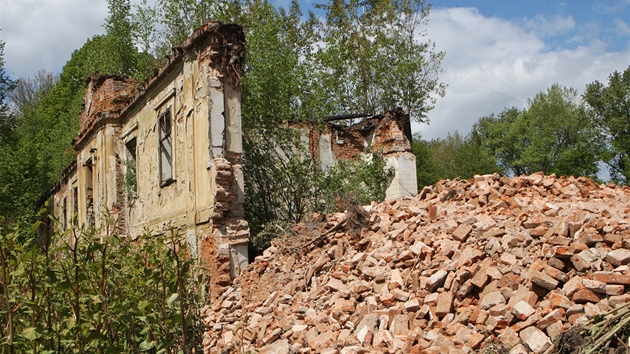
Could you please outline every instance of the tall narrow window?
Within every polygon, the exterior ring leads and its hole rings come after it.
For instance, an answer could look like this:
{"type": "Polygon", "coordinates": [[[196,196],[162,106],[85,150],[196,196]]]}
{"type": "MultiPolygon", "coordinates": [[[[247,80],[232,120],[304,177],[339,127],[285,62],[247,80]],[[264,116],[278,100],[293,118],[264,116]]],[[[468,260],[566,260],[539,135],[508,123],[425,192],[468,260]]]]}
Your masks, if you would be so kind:
{"type": "Polygon", "coordinates": [[[126,193],[130,200],[134,200],[137,195],[137,165],[136,156],[137,142],[136,137],[131,137],[125,144],[127,150],[125,167],[125,173],[123,177],[123,185],[126,193]]]}
{"type": "Polygon", "coordinates": [[[85,187],[86,209],[86,215],[87,223],[92,226],[96,225],[95,224],[95,216],[94,197],[93,182],[94,174],[93,167],[94,165],[91,157],[85,164],[85,187]]]}
{"type": "Polygon", "coordinates": [[[73,215],[74,225],[78,227],[78,214],[79,210],[78,197],[78,186],[73,186],[73,215]]]}
{"type": "Polygon", "coordinates": [[[172,136],[172,121],[169,107],[159,115],[159,134],[160,174],[160,185],[163,186],[167,185],[174,181],[173,176],[173,159],[172,136]]]}
{"type": "Polygon", "coordinates": [[[66,230],[67,228],[67,199],[64,195],[64,197],[62,201],[61,212],[61,216],[62,230],[66,230]]]}

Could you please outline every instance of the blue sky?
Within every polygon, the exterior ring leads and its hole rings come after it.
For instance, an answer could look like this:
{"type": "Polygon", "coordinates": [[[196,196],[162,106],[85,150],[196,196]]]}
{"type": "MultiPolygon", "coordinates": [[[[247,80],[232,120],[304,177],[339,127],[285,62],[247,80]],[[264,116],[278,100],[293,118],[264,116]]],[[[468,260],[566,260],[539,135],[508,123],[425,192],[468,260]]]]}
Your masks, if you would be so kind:
{"type": "MultiPolygon", "coordinates": [[[[442,66],[444,72],[439,78],[448,85],[445,97],[438,99],[435,109],[429,113],[430,124],[414,124],[414,130],[427,139],[443,137],[455,130],[465,135],[480,117],[501,111],[507,107],[525,108],[528,99],[556,83],[573,87],[581,93],[587,84],[597,80],[605,82],[612,71],[624,71],[630,64],[630,0],[515,1],[517,0],[434,0],[426,32],[428,38],[434,41],[437,49],[446,53],[442,66]]],[[[103,33],[102,23],[107,15],[107,0],[0,0],[0,39],[5,41],[5,67],[8,74],[14,78],[31,76],[41,69],[59,72],[74,50],[79,48],[93,35],[103,33]]]]}
{"type": "Polygon", "coordinates": [[[613,51],[627,49],[630,29],[630,1],[625,0],[589,1],[579,0],[570,2],[533,0],[527,1],[472,1],[443,0],[433,2],[434,9],[475,7],[484,17],[497,17],[508,21],[539,34],[544,38],[549,50],[568,49],[573,49],[591,40],[600,39],[606,42],[607,49],[613,51]]]}

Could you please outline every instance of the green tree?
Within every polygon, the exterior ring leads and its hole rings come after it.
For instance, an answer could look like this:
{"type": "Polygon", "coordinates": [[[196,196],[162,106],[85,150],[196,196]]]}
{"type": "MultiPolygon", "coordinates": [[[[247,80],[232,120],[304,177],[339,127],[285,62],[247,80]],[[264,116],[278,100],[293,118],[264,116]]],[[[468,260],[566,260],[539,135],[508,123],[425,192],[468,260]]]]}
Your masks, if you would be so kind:
{"type": "Polygon", "coordinates": [[[131,6],[129,0],[108,0],[109,15],[104,26],[107,31],[106,39],[108,49],[110,54],[103,57],[109,60],[109,66],[105,72],[109,74],[115,74],[129,76],[135,76],[137,67],[136,62],[138,54],[133,42],[132,35],[133,28],[131,22],[131,6]]]}
{"type": "Polygon", "coordinates": [[[598,128],[600,141],[603,147],[601,157],[608,166],[612,179],[624,183],[630,178],[630,66],[622,73],[615,71],[609,77],[607,86],[597,81],[588,85],[583,97],[589,108],[589,112],[594,125],[598,128]]]}
{"type": "Polygon", "coordinates": [[[4,65],[4,49],[5,43],[0,41],[0,144],[6,143],[6,142],[14,126],[14,119],[7,104],[7,95],[14,89],[16,82],[12,80],[6,75],[4,65]]]}
{"type": "Polygon", "coordinates": [[[445,178],[445,174],[442,169],[439,163],[434,156],[429,141],[423,140],[418,132],[414,137],[412,144],[412,149],[416,159],[416,172],[418,185],[419,189],[425,186],[434,184],[441,179],[445,178]]]}
{"type": "Polygon", "coordinates": [[[50,91],[55,84],[56,78],[51,72],[39,71],[34,78],[19,80],[13,91],[9,93],[8,98],[14,122],[14,127],[11,138],[0,150],[0,193],[0,216],[12,220],[17,216],[29,217],[34,215],[34,202],[40,198],[43,191],[48,187],[44,171],[40,169],[42,162],[39,158],[43,151],[38,151],[37,141],[31,140],[41,135],[46,128],[38,118],[38,108],[42,100],[50,91]]]}
{"type": "Polygon", "coordinates": [[[529,173],[540,171],[567,176],[589,176],[594,177],[598,170],[597,163],[597,149],[592,145],[594,130],[585,112],[576,89],[561,86],[556,84],[550,87],[546,93],[540,92],[529,102],[529,106],[521,118],[525,122],[526,133],[531,139],[530,144],[524,148],[521,158],[522,162],[527,168],[529,173]]]}
{"type": "MultiPolygon", "coordinates": [[[[158,0],[153,13],[154,17],[153,23],[159,23],[163,29],[155,32],[157,40],[155,47],[155,57],[161,58],[169,54],[172,47],[179,46],[185,39],[191,35],[193,30],[199,27],[213,18],[218,10],[219,3],[213,2],[206,0],[158,0]]],[[[144,15],[150,15],[146,11],[144,15]]],[[[147,9],[148,5],[143,8],[147,9]]]]}
{"type": "Polygon", "coordinates": [[[108,0],[110,14],[105,24],[108,34],[93,37],[72,54],[71,58],[64,66],[58,80],[45,73],[32,79],[24,79],[15,94],[10,97],[15,117],[12,121],[13,129],[13,142],[1,152],[4,162],[0,169],[5,169],[0,177],[7,180],[0,189],[0,198],[3,202],[0,208],[0,214],[13,220],[16,216],[25,217],[34,217],[34,206],[48,188],[56,182],[61,172],[77,157],[70,142],[77,136],[79,127],[78,118],[82,109],[85,91],[85,79],[97,71],[103,74],[131,75],[141,80],[147,75],[149,68],[133,44],[130,8],[128,0],[108,0]]]}
{"type": "Polygon", "coordinates": [[[401,107],[414,119],[421,122],[427,120],[426,113],[433,108],[434,99],[431,94],[444,95],[444,85],[439,82],[438,76],[441,72],[440,66],[444,53],[435,51],[434,43],[426,38],[422,26],[427,24],[430,7],[420,0],[404,0],[400,1],[382,0],[363,2],[356,0],[330,0],[326,4],[318,6],[326,12],[326,19],[319,25],[323,44],[318,51],[317,62],[320,67],[318,73],[321,86],[327,94],[329,111],[334,113],[381,112],[401,107]]]}
{"type": "Polygon", "coordinates": [[[6,75],[4,65],[4,42],[0,42],[0,227],[3,223],[3,217],[9,213],[15,205],[16,196],[13,183],[19,172],[13,169],[15,162],[13,154],[15,145],[17,138],[15,131],[17,122],[16,118],[15,109],[11,109],[8,101],[8,97],[16,86],[16,82],[12,80],[6,75]]]}
{"type": "Polygon", "coordinates": [[[434,159],[440,162],[445,178],[451,179],[458,178],[470,178],[477,174],[486,174],[499,172],[500,168],[496,164],[494,158],[486,153],[472,134],[466,137],[461,136],[457,130],[454,134],[447,134],[447,138],[432,140],[430,146],[434,159]]]}
{"type": "Polygon", "coordinates": [[[446,138],[442,139],[434,139],[430,141],[423,141],[417,134],[413,145],[414,153],[416,157],[417,174],[419,187],[435,184],[438,181],[443,179],[470,178],[478,174],[485,174],[501,172],[501,168],[497,165],[493,156],[488,154],[486,150],[482,148],[481,142],[473,131],[467,136],[463,138],[457,131],[452,134],[448,133],[446,138]]]}
{"type": "Polygon", "coordinates": [[[564,87],[556,84],[551,86],[546,92],[541,92],[529,101],[528,107],[521,111],[515,108],[507,109],[497,116],[482,117],[474,127],[472,131],[487,153],[492,154],[500,165],[506,172],[514,175],[529,174],[540,171],[550,174],[582,176],[594,177],[598,170],[597,147],[593,142],[595,131],[586,114],[575,89],[564,87]]]}
{"type": "Polygon", "coordinates": [[[520,130],[511,128],[516,125],[515,122],[521,113],[518,109],[513,107],[505,110],[496,116],[494,114],[480,118],[473,128],[472,133],[481,143],[488,153],[492,154],[496,159],[500,167],[508,173],[519,175],[527,173],[519,164],[515,163],[518,159],[520,155],[521,148],[525,143],[521,141],[526,138],[520,130]]]}

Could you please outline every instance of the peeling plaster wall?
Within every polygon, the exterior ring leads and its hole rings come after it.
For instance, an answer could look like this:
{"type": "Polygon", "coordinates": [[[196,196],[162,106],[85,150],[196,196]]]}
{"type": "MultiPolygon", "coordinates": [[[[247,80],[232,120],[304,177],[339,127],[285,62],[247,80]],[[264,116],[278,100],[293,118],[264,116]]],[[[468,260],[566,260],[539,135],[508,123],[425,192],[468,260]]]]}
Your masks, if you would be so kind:
{"type": "Polygon", "coordinates": [[[240,67],[243,55],[244,37],[240,26],[210,23],[199,29],[180,47],[174,49],[173,56],[141,90],[133,80],[112,76],[94,75],[87,80],[85,104],[80,119],[80,133],[73,143],[77,153],[76,167],[51,192],[54,205],[53,215],[71,217],[76,198],[79,224],[93,223],[96,228],[105,226],[105,212],[114,217],[122,231],[132,237],[139,235],[146,229],[159,233],[174,229],[183,234],[209,272],[209,294],[215,299],[248,262],[247,245],[250,231],[243,212],[244,186],[241,160],[242,146],[240,95],[240,67]],[[172,178],[163,182],[160,171],[160,114],[170,110],[172,146],[172,178]],[[126,144],[135,139],[136,188],[134,197],[124,184],[124,177],[133,161],[126,144]],[[75,186],[79,194],[74,198],[75,186]]]}

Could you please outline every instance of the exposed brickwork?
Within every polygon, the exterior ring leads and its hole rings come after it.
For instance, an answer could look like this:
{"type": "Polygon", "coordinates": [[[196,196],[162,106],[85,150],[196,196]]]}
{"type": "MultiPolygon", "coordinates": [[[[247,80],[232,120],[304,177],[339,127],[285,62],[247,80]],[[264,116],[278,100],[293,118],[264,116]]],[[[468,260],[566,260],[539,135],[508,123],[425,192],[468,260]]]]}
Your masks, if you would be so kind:
{"type": "Polygon", "coordinates": [[[385,114],[366,119],[361,122],[347,126],[342,126],[328,123],[326,129],[331,135],[331,146],[334,156],[338,159],[355,159],[359,154],[367,152],[380,152],[384,155],[396,152],[407,152],[411,151],[411,143],[404,133],[404,120],[407,116],[401,112],[386,112],[385,114]],[[372,137],[371,142],[366,139],[371,135],[372,137]]]}
{"type": "Polygon", "coordinates": [[[319,153],[318,144],[320,137],[320,133],[318,129],[310,129],[309,132],[309,147],[311,154],[311,156],[315,159],[319,159],[319,153]]]}
{"type": "Polygon", "coordinates": [[[375,116],[347,126],[329,123],[326,124],[322,133],[319,132],[320,128],[317,124],[309,123],[298,123],[292,122],[288,123],[289,128],[308,131],[309,145],[311,156],[316,159],[320,158],[318,149],[320,142],[321,135],[326,133],[331,135],[331,149],[335,158],[342,160],[354,160],[358,155],[368,152],[380,152],[384,155],[397,152],[411,152],[411,143],[405,134],[404,129],[405,119],[408,119],[404,112],[387,112],[383,115],[375,116]]]}
{"type": "Polygon", "coordinates": [[[347,127],[341,127],[330,125],[329,127],[332,134],[331,139],[333,153],[336,158],[344,160],[351,160],[356,158],[360,154],[365,152],[366,145],[365,138],[361,130],[357,129],[353,126],[347,127]]]}
{"type": "Polygon", "coordinates": [[[219,252],[217,239],[213,236],[204,238],[200,242],[200,252],[199,256],[202,261],[202,263],[208,271],[208,283],[207,292],[211,301],[217,299],[229,286],[231,282],[230,271],[230,260],[228,252],[219,252]]]}
{"type": "Polygon", "coordinates": [[[219,221],[229,219],[232,214],[237,213],[242,210],[242,206],[236,205],[237,193],[235,189],[236,183],[232,162],[223,157],[213,159],[216,170],[216,177],[217,193],[215,199],[213,220],[219,221]]]}
{"type": "Polygon", "coordinates": [[[79,118],[80,127],[79,131],[79,135],[73,142],[75,148],[81,146],[96,130],[99,125],[109,123],[121,117],[121,112],[138,96],[137,88],[138,84],[135,79],[111,75],[101,75],[97,73],[87,79],[86,98],[82,112],[79,118]]]}
{"type": "Polygon", "coordinates": [[[217,244],[227,245],[233,242],[238,243],[249,238],[249,228],[247,222],[243,218],[244,213],[243,206],[238,200],[237,183],[235,173],[235,166],[240,165],[241,155],[232,153],[222,157],[215,158],[216,175],[215,179],[217,188],[215,199],[211,240],[204,240],[202,246],[202,262],[210,268],[211,298],[216,299],[230,285],[232,277],[230,270],[230,260],[229,247],[217,248],[217,244]]]}
{"type": "Polygon", "coordinates": [[[391,112],[387,112],[376,127],[374,133],[374,138],[372,146],[373,151],[379,151],[385,155],[392,153],[399,152],[411,151],[411,143],[406,137],[404,132],[403,121],[404,115],[391,112]]]}

